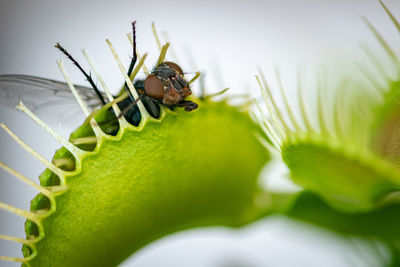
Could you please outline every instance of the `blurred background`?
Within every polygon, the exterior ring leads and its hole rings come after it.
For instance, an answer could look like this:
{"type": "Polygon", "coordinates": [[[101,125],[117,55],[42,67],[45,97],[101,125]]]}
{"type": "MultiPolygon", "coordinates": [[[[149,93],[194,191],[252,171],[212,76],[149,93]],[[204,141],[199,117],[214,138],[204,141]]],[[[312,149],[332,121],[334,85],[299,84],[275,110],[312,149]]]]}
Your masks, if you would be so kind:
{"type": "MultiPolygon", "coordinates": [[[[25,74],[63,80],[55,60],[63,59],[74,83],[86,85],[80,72],[53,47],[58,41],[88,70],[80,49],[87,49],[109,87],[117,91],[122,83],[122,77],[104,39],[110,38],[126,67],[130,63],[131,48],[126,36],[131,30],[131,21],[137,20],[137,45],[141,53],[150,52],[146,63],[150,68],[158,56],[158,52],[151,28],[151,22],[155,22],[162,40],[166,32],[174,50],[167,55],[174,61],[173,52],[184,71],[193,73],[199,70],[204,74],[207,92],[213,93],[230,86],[229,94],[249,93],[256,97],[259,91],[254,78],[258,65],[274,83],[273,66],[279,66],[286,89],[293,96],[296,70],[301,66],[314,71],[327,68],[333,73],[346,75],[354,67],[354,63],[365,58],[359,44],[368,44],[374,48],[379,47],[361,17],[365,16],[373,23],[391,44],[399,45],[399,35],[376,0],[308,0],[190,1],[108,1],[0,0],[0,74],[25,74]]],[[[328,231],[278,217],[263,220],[239,230],[212,228],[193,230],[173,235],[153,243],[125,261],[121,266],[210,266],[214,267],[255,266],[381,266],[389,257],[386,249],[377,241],[373,244],[364,240],[340,236],[328,231]],[[376,259],[371,256],[378,248],[380,256],[376,259]]],[[[0,122],[4,122],[34,149],[50,160],[60,145],[21,113],[0,105],[0,122]]],[[[20,148],[4,131],[0,131],[0,160],[37,182],[37,176],[44,170],[43,166],[20,148]]],[[[0,201],[27,210],[36,192],[0,170],[0,201]]],[[[293,186],[288,181],[286,168],[278,160],[268,165],[262,175],[265,180],[265,172],[271,171],[267,185],[278,190],[294,190],[293,186]]],[[[0,234],[24,237],[23,220],[0,210],[0,234]]],[[[59,124],[51,115],[43,117],[65,137],[84,119],[78,110],[68,110],[75,115],[59,124]]],[[[21,256],[20,245],[0,240],[0,255],[21,256]]],[[[400,2],[396,0],[385,0],[386,5],[400,18],[400,2]]],[[[0,266],[19,266],[19,264],[0,261],[0,266]]],[[[195,86],[195,95],[200,90],[195,86]]]]}

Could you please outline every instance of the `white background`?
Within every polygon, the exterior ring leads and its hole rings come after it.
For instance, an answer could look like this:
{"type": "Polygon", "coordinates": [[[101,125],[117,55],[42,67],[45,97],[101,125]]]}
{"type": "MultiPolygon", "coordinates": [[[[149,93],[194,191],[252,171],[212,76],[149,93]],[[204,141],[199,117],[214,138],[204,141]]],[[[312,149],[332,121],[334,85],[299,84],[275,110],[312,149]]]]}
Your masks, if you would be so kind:
{"type": "MultiPolygon", "coordinates": [[[[158,53],[151,31],[151,22],[156,21],[159,32],[167,31],[173,47],[183,68],[188,72],[205,71],[208,91],[217,91],[229,86],[232,94],[250,91],[256,96],[258,88],[253,78],[258,65],[271,77],[271,70],[275,63],[282,71],[288,92],[293,92],[292,84],[297,67],[302,66],[317,69],[321,66],[330,66],[344,72],[352,67],[352,62],[362,57],[359,47],[359,43],[369,43],[373,48],[376,43],[360,18],[365,15],[385,36],[390,43],[398,46],[399,36],[376,0],[370,0],[244,1],[134,1],[44,1],[0,0],[0,74],[16,73],[34,75],[61,80],[62,78],[55,61],[62,58],[74,82],[80,84],[86,84],[81,74],[53,47],[58,40],[87,68],[80,50],[86,48],[98,66],[110,88],[120,88],[122,78],[104,40],[110,38],[126,66],[129,62],[131,50],[125,34],[131,30],[130,22],[137,19],[137,38],[139,51],[151,53],[146,65],[151,66],[158,53]],[[190,64],[189,49],[197,65],[190,64]]],[[[355,242],[321,230],[316,231],[305,225],[286,221],[280,217],[259,222],[240,231],[219,228],[194,230],[168,237],[149,246],[126,261],[122,266],[326,266],[364,266],[377,264],[365,257],[355,242]],[[357,258],[363,258],[364,262],[358,262],[357,258]]],[[[37,126],[18,112],[0,106],[0,118],[33,148],[49,159],[59,145],[37,126]]],[[[0,132],[0,159],[35,181],[44,167],[15,144],[4,132],[0,132]]],[[[25,209],[29,209],[29,201],[37,193],[0,170],[0,201],[25,209]]],[[[0,233],[23,237],[23,220],[0,210],[0,233]]],[[[0,254],[20,256],[20,246],[7,242],[0,242],[0,254]]],[[[386,0],[387,5],[400,18],[400,1],[386,0]]],[[[66,137],[76,121],[57,128],[66,137]]],[[[280,177],[285,175],[285,169],[278,165],[276,175],[280,177]]],[[[0,266],[17,266],[18,264],[0,262],[0,266]]]]}

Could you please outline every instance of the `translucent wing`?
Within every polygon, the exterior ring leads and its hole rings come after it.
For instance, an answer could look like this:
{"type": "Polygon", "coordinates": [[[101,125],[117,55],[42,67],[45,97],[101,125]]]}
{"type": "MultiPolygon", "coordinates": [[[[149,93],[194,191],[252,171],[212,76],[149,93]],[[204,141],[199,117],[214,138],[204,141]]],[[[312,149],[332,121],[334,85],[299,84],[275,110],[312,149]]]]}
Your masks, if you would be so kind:
{"type": "MultiPolygon", "coordinates": [[[[73,103],[77,104],[74,97],[67,84],[67,83],[49,79],[39,77],[23,75],[0,75],[0,102],[4,105],[14,108],[21,100],[32,110],[45,107],[42,106],[62,104],[69,104],[73,103]]],[[[93,89],[88,87],[80,86],[74,85],[83,99],[91,110],[101,105],[101,103],[93,89]]]]}
{"type": "MultiPolygon", "coordinates": [[[[77,115],[79,116],[82,112],[67,84],[63,82],[39,77],[24,75],[0,75],[0,104],[13,108],[18,104],[20,100],[31,110],[38,116],[47,121],[62,123],[67,122],[77,115]]],[[[81,86],[75,86],[80,95],[91,111],[102,104],[92,88],[81,86]]]]}

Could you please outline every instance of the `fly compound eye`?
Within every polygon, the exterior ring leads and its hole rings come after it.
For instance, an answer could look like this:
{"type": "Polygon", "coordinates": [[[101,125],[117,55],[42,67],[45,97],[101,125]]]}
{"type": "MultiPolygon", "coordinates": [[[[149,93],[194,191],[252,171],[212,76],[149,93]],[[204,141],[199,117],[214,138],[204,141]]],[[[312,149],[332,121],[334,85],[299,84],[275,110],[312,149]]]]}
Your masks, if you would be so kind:
{"type": "Polygon", "coordinates": [[[148,96],[154,99],[159,100],[163,99],[164,95],[164,86],[161,80],[156,76],[152,74],[151,74],[149,75],[148,75],[144,82],[145,92],[148,96]]]}
{"type": "Polygon", "coordinates": [[[177,64],[172,62],[167,61],[165,62],[164,63],[164,64],[171,68],[172,69],[173,69],[183,76],[183,71],[177,64]]]}

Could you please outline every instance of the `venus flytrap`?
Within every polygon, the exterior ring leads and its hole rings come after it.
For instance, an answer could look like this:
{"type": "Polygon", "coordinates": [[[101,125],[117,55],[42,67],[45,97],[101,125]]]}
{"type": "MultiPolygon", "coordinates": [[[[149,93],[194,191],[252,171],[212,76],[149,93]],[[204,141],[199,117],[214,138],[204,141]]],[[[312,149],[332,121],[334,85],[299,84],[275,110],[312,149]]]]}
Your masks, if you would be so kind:
{"type": "MultiPolygon", "coordinates": [[[[297,87],[300,111],[296,112],[283,94],[283,101],[286,112],[279,108],[262,73],[256,77],[265,98],[268,115],[261,112],[264,119],[263,127],[276,151],[278,151],[289,168],[292,180],[305,189],[297,193],[276,195],[270,201],[278,205],[267,211],[266,216],[271,211],[284,214],[292,218],[324,227],[346,236],[364,238],[368,240],[383,242],[391,252],[391,261],[384,266],[400,266],[399,232],[398,223],[400,216],[400,208],[398,196],[400,182],[399,153],[398,144],[400,126],[398,122],[399,114],[399,59],[385,40],[368,21],[367,24],[377,38],[391,60],[389,64],[382,64],[387,61],[377,59],[371,50],[366,50],[375,70],[371,72],[365,72],[369,86],[346,82],[337,90],[333,107],[331,98],[324,98],[325,90],[318,88],[315,113],[309,112],[300,79],[297,87]],[[388,74],[387,69],[391,67],[392,71],[388,74]],[[373,91],[367,88],[373,86],[373,91]],[[295,115],[300,115],[301,121],[295,115]]],[[[382,2],[380,2],[399,31],[399,23],[382,2]]],[[[283,93],[282,87],[278,76],[278,85],[283,93]]]]}
{"type": "MultiPolygon", "coordinates": [[[[384,101],[375,100],[371,101],[372,97],[365,88],[358,90],[351,84],[339,90],[335,98],[336,102],[333,107],[329,107],[330,100],[324,97],[323,88],[318,88],[318,92],[315,117],[306,110],[306,105],[300,84],[298,89],[299,94],[301,120],[296,119],[294,112],[285,95],[278,74],[278,83],[282,93],[287,114],[286,118],[273,98],[268,83],[261,72],[260,77],[256,77],[262,91],[270,117],[264,120],[266,132],[276,147],[281,152],[283,160],[290,169],[292,180],[304,188],[313,192],[320,196],[335,209],[344,212],[367,212],[378,208],[383,205],[387,204],[388,198],[393,201],[391,194],[400,190],[400,170],[398,166],[400,158],[399,141],[400,134],[399,113],[399,78],[393,81],[389,81],[389,90],[378,89],[384,101]],[[331,119],[327,115],[332,114],[331,119]]],[[[398,58],[382,36],[368,23],[373,32],[389,55],[396,67],[396,73],[398,73],[398,58]]],[[[381,1],[380,3],[400,32],[400,24],[381,1]]],[[[368,77],[375,77],[369,72],[368,77]]]]}
{"type": "Polygon", "coordinates": [[[395,165],[373,153],[366,145],[366,139],[363,134],[369,125],[363,126],[359,124],[368,120],[365,116],[362,122],[358,112],[350,109],[347,110],[347,118],[339,117],[337,111],[334,119],[329,121],[324,119],[323,100],[318,96],[317,101],[318,118],[311,118],[306,110],[306,105],[300,96],[300,102],[302,122],[296,120],[293,115],[294,111],[288,110],[288,120],[286,120],[272,97],[265,79],[256,78],[264,92],[265,100],[268,103],[267,107],[271,115],[271,119],[267,119],[265,123],[268,136],[276,146],[277,150],[281,151],[283,160],[289,167],[293,181],[305,188],[314,192],[321,196],[331,205],[337,209],[348,212],[367,211],[378,207],[385,196],[400,189],[400,171],[395,165]],[[337,121],[344,129],[337,129],[333,122],[337,121]],[[318,122],[314,127],[311,121],[318,122]]]}
{"type": "MultiPolygon", "coordinates": [[[[300,111],[296,113],[287,97],[278,70],[276,74],[285,110],[280,109],[262,72],[257,77],[269,115],[262,112],[260,127],[239,107],[228,106],[227,101],[213,102],[212,97],[194,98],[200,109],[190,113],[180,110],[172,111],[162,108],[160,118],[156,119],[148,114],[142,103],[138,102],[141,118],[139,125],[133,127],[123,116],[109,123],[115,116],[107,110],[111,106],[116,114],[120,113],[119,106],[85,50],[84,55],[108,97],[109,104],[91,114],[78,95],[61,62],[59,67],[88,119],[65,140],[47,126],[21,103],[18,107],[63,144],[50,163],[27,146],[7,126],[1,125],[14,139],[48,168],[40,176],[40,187],[2,163],[1,167],[37,189],[40,193],[31,201],[31,212],[25,211],[0,203],[0,208],[26,218],[26,240],[2,235],[0,239],[22,243],[24,259],[0,257],[4,259],[18,261],[30,266],[111,266],[119,263],[128,256],[152,241],[174,232],[199,226],[220,225],[237,227],[271,214],[282,213],[294,218],[324,226],[344,234],[378,238],[391,246],[394,257],[393,262],[397,263],[399,233],[397,225],[400,209],[396,193],[400,188],[400,179],[398,139],[398,81],[392,81],[389,90],[378,92],[383,95],[383,102],[376,101],[362,91],[346,91],[354,85],[343,86],[336,94],[334,104],[329,106],[323,83],[319,82],[315,117],[310,111],[300,78],[298,86],[300,111]],[[279,153],[290,170],[292,179],[305,190],[297,193],[279,194],[265,191],[258,186],[258,174],[270,157],[265,147],[279,153]],[[364,105],[355,105],[351,100],[362,96],[364,105]]],[[[141,67],[147,75],[150,71],[144,64],[145,54],[129,78],[111,43],[107,41],[132,95],[137,96],[132,81],[141,67]]],[[[368,24],[398,69],[398,60],[393,51],[372,25],[368,24]]],[[[157,62],[163,61],[169,45],[162,46],[157,36],[160,55],[157,62]]],[[[385,6],[381,3],[395,24],[400,29],[398,22],[385,6]]]]}
{"type": "MultiPolygon", "coordinates": [[[[17,242],[23,245],[24,258],[0,257],[0,259],[21,262],[28,266],[114,266],[148,243],[173,232],[199,226],[222,225],[237,227],[258,218],[263,207],[262,191],[258,186],[258,174],[269,158],[267,151],[261,146],[256,136],[264,136],[263,132],[250,118],[247,112],[240,111],[238,107],[229,106],[225,101],[215,102],[209,97],[202,101],[198,98],[199,109],[190,113],[178,109],[173,111],[161,107],[161,117],[157,119],[150,116],[142,103],[138,102],[141,118],[138,126],[130,125],[123,116],[117,119],[108,109],[112,107],[116,115],[120,112],[115,100],[85,50],[85,56],[108,97],[110,102],[101,109],[91,114],[74,87],[62,63],[58,62],[61,71],[87,118],[83,125],[72,133],[69,140],[65,140],[36,116],[22,102],[18,107],[64,146],[56,152],[51,163],[29,147],[6,126],[1,125],[18,143],[48,168],[39,176],[40,186],[34,184],[1,162],[0,166],[37,189],[39,193],[31,202],[31,211],[25,211],[0,203],[0,208],[27,219],[25,226],[27,238],[23,239],[0,235],[1,239],[17,242]]],[[[136,99],[137,95],[132,83],[135,75],[144,63],[144,55],[129,78],[111,43],[107,41],[128,86],[136,99]]],[[[168,43],[160,48],[159,62],[163,61],[168,48],[168,43]]]]}

